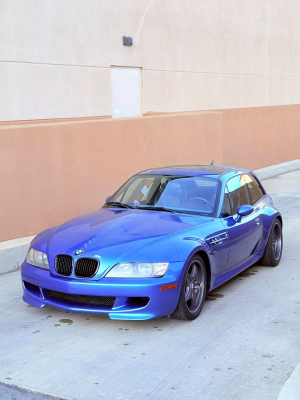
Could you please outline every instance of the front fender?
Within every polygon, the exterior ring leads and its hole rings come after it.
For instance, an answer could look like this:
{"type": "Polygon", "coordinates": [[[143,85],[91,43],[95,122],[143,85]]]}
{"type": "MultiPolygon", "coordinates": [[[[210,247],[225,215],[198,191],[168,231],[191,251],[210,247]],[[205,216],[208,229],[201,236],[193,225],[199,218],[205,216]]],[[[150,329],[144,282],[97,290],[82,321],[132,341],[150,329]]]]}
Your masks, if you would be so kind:
{"type": "Polygon", "coordinates": [[[200,253],[200,255],[205,263],[207,272],[207,292],[211,291],[210,290],[210,286],[213,267],[212,269],[213,262],[213,258],[209,249],[205,242],[195,247],[194,247],[184,263],[181,274],[181,282],[182,282],[184,274],[188,265],[190,261],[195,255],[200,253]],[[203,257],[204,253],[206,255],[203,257]]]}

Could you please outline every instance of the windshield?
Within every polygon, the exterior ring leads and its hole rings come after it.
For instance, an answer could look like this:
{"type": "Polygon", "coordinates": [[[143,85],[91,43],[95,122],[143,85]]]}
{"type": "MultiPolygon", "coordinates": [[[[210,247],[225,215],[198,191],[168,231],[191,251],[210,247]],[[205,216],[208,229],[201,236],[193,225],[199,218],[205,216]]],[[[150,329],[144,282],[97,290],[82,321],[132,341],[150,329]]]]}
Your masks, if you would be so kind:
{"type": "Polygon", "coordinates": [[[143,174],[138,174],[129,179],[109,200],[106,206],[125,207],[144,209],[159,209],[163,211],[172,211],[172,210],[180,212],[194,213],[202,215],[213,215],[215,211],[219,182],[215,179],[206,177],[192,176],[156,175],[151,174],[147,175],[143,174]]]}

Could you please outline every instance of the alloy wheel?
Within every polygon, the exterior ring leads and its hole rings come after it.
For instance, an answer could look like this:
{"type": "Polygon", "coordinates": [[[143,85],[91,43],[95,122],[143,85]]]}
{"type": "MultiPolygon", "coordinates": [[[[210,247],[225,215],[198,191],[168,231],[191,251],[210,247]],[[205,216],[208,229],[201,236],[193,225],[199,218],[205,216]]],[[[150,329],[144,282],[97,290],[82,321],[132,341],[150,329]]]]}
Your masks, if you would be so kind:
{"type": "Polygon", "coordinates": [[[190,313],[196,313],[201,304],[204,294],[204,281],[203,266],[196,259],[190,266],[187,273],[185,283],[185,302],[188,309],[190,313]]]}
{"type": "Polygon", "coordinates": [[[278,260],[281,254],[282,240],[281,229],[279,225],[280,224],[275,224],[273,229],[272,236],[272,244],[273,254],[275,259],[278,260]]]}

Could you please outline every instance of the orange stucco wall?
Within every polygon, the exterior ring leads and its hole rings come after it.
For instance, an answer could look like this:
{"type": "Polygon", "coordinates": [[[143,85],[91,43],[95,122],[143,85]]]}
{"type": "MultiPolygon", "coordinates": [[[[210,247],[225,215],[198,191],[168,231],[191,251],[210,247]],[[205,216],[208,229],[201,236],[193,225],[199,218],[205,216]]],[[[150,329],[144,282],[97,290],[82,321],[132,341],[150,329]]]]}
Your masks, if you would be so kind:
{"type": "Polygon", "coordinates": [[[171,164],[208,163],[214,158],[217,163],[222,163],[222,124],[220,112],[193,113],[139,118],[59,122],[0,126],[0,241],[36,234],[45,228],[59,224],[75,216],[100,208],[107,196],[112,194],[122,183],[135,173],[146,168],[171,164]]]}
{"type": "Polygon", "coordinates": [[[113,119],[77,120],[14,124],[1,124],[0,129],[0,241],[36,234],[43,229],[60,223],[75,216],[100,208],[107,196],[112,194],[125,180],[138,171],[146,168],[171,164],[208,163],[214,158],[216,164],[226,164],[255,169],[291,160],[300,158],[300,105],[265,107],[160,115],[139,118],[113,119]]]}
{"type": "Polygon", "coordinates": [[[252,169],[256,169],[300,158],[300,105],[291,105],[287,106],[259,107],[236,109],[230,109],[222,110],[223,160],[224,164],[244,167],[252,169]]]}

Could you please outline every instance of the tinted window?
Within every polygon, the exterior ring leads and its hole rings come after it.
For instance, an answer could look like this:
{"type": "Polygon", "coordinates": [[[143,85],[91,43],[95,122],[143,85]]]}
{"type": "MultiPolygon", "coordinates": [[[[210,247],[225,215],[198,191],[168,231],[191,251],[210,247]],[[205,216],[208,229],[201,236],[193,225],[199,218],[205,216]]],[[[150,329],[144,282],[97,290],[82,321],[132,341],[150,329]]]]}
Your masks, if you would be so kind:
{"type": "Polygon", "coordinates": [[[257,181],[253,175],[246,175],[247,177],[247,185],[249,192],[251,201],[251,205],[254,205],[264,194],[262,190],[257,181]]]}
{"type": "Polygon", "coordinates": [[[235,214],[239,206],[247,204],[250,204],[250,199],[247,186],[247,180],[249,180],[246,175],[240,175],[230,179],[227,183],[227,184],[230,200],[232,212],[232,214],[235,214]]]}

